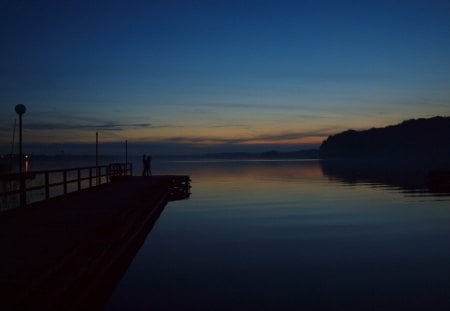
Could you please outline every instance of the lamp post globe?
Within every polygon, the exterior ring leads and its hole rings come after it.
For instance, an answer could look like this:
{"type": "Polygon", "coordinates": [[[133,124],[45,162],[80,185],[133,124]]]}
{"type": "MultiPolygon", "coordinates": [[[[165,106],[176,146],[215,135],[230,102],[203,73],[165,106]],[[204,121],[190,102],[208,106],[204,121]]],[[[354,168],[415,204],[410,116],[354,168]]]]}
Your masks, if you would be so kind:
{"type": "Polygon", "coordinates": [[[23,115],[26,111],[26,107],[24,105],[20,104],[19,104],[15,106],[15,111],[19,116],[23,115]]]}

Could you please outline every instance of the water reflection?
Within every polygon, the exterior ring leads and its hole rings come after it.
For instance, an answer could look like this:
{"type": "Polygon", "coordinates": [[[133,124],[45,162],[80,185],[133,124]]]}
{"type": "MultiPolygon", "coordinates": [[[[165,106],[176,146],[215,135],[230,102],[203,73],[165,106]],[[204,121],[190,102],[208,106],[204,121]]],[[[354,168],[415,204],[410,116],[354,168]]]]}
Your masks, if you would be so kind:
{"type": "Polygon", "coordinates": [[[435,171],[441,172],[440,168],[450,168],[450,163],[444,163],[437,166],[429,163],[411,163],[407,161],[403,162],[394,161],[390,162],[383,162],[359,160],[347,161],[349,160],[325,160],[319,162],[324,175],[333,180],[349,184],[364,184],[383,185],[390,188],[394,188],[405,193],[412,194],[426,194],[438,196],[450,195],[450,186],[447,180],[440,180],[434,183],[429,174],[435,171]]]}
{"type": "Polygon", "coordinates": [[[150,237],[145,242],[108,304],[108,309],[197,310],[314,310],[415,309],[449,309],[450,250],[447,245],[450,238],[450,211],[447,197],[439,201],[434,198],[405,196],[404,191],[415,189],[426,189],[426,184],[407,175],[407,182],[398,182],[398,178],[374,176],[363,171],[355,180],[342,173],[336,173],[336,167],[325,166],[318,161],[248,161],[242,162],[227,161],[219,163],[175,162],[154,164],[160,171],[169,172],[177,171],[191,176],[195,191],[190,200],[177,202],[167,209],[150,237]]]}
{"type": "Polygon", "coordinates": [[[232,161],[228,160],[207,162],[191,161],[159,163],[159,170],[166,173],[182,172],[187,175],[194,175],[203,180],[209,180],[205,185],[201,185],[205,191],[213,193],[221,190],[218,184],[226,181],[250,189],[254,187],[272,189],[271,193],[278,191],[283,192],[283,188],[292,186],[288,182],[302,184],[298,191],[303,191],[305,187],[314,192],[311,186],[328,181],[340,186],[357,186],[360,191],[366,186],[384,188],[410,195],[428,195],[438,197],[450,195],[450,173],[450,161],[444,161],[437,163],[412,162],[407,161],[401,162],[390,162],[355,160],[350,161],[342,160],[298,160],[280,161],[274,160],[256,161],[232,161]],[[445,171],[445,181],[437,184],[430,181],[429,173],[437,170],[439,172],[445,171]]]}

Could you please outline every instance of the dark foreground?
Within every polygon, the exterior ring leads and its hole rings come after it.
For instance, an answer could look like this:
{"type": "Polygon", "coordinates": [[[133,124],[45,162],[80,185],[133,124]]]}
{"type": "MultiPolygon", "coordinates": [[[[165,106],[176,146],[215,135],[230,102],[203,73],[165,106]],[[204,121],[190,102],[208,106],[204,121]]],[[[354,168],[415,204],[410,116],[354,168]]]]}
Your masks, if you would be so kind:
{"type": "Polygon", "coordinates": [[[105,303],[152,228],[168,201],[185,198],[189,195],[188,176],[155,176],[153,177],[129,177],[96,187],[30,205],[23,209],[11,210],[0,215],[0,246],[1,250],[0,263],[0,309],[83,309],[101,308],[105,303]]]}

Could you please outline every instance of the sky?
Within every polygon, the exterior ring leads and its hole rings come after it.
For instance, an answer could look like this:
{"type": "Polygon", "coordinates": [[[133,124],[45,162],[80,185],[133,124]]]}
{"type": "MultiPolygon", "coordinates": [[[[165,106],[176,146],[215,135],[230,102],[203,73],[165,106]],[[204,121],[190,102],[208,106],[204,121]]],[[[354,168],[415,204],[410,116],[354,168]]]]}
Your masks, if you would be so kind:
{"type": "Polygon", "coordinates": [[[450,1],[233,1],[170,1],[42,1],[4,0],[0,4],[0,153],[10,153],[15,119],[14,105],[23,104],[28,108],[23,118],[25,147],[33,153],[77,152],[91,153],[96,131],[101,142],[112,153],[127,140],[129,145],[156,154],[239,151],[294,150],[316,147],[329,135],[348,129],[363,129],[394,124],[406,119],[450,115],[450,1]]]}

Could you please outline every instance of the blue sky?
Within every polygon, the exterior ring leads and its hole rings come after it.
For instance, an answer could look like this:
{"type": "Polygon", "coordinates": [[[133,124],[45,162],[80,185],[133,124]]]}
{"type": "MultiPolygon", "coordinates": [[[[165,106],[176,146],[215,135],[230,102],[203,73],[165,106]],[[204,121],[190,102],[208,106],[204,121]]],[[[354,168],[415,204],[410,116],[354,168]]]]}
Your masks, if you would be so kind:
{"type": "Polygon", "coordinates": [[[0,3],[0,32],[2,43],[0,51],[0,142],[2,152],[8,152],[15,117],[14,106],[19,103],[27,105],[24,137],[35,153],[45,152],[49,145],[87,144],[93,141],[98,130],[102,142],[112,144],[127,139],[132,144],[148,147],[153,154],[202,151],[253,150],[275,149],[290,150],[317,146],[327,135],[351,128],[360,129],[397,123],[405,119],[450,114],[450,2],[446,1],[26,1],[14,0],[0,3]]]}

